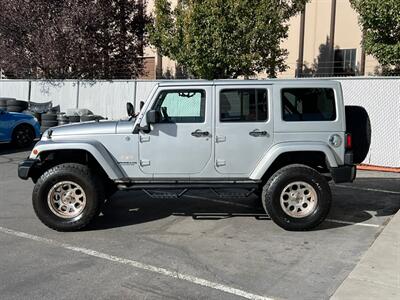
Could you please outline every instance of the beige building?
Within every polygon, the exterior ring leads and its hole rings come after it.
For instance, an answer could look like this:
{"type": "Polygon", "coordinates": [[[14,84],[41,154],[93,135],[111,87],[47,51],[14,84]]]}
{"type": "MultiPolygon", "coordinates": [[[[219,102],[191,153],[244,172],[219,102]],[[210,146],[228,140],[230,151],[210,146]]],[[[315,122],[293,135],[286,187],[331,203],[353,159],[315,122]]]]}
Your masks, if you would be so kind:
{"type": "MultiPolygon", "coordinates": [[[[287,59],[288,70],[280,74],[280,77],[313,76],[354,76],[371,75],[377,72],[379,65],[373,57],[366,56],[361,46],[362,34],[357,18],[357,14],[351,7],[349,0],[313,0],[308,3],[304,12],[292,18],[290,22],[288,39],[283,42],[282,46],[290,52],[287,59]]],[[[145,66],[146,74],[145,78],[150,79],[176,77],[182,77],[175,63],[168,58],[159,56],[153,47],[147,47],[145,51],[145,66]]],[[[148,0],[148,13],[153,12],[154,0],[148,0]]],[[[258,77],[265,78],[266,74],[260,73],[258,77]]],[[[178,0],[171,0],[173,6],[178,0]]]]}

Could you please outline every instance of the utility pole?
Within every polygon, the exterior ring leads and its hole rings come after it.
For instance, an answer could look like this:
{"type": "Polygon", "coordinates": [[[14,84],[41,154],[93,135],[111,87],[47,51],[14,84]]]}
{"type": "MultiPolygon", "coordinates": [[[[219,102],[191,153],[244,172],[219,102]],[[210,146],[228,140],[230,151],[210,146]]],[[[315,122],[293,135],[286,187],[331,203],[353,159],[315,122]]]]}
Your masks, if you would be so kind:
{"type": "Polygon", "coordinates": [[[298,57],[296,71],[296,77],[301,77],[303,72],[304,56],[304,46],[305,26],[305,16],[306,8],[305,6],[301,13],[300,20],[300,25],[299,44],[298,57]]]}
{"type": "Polygon", "coordinates": [[[330,53],[329,57],[330,61],[328,64],[330,67],[330,72],[332,76],[334,72],[335,62],[334,64],[335,56],[334,46],[335,44],[335,33],[336,13],[336,0],[332,0],[331,5],[331,13],[330,32],[330,53]]]}

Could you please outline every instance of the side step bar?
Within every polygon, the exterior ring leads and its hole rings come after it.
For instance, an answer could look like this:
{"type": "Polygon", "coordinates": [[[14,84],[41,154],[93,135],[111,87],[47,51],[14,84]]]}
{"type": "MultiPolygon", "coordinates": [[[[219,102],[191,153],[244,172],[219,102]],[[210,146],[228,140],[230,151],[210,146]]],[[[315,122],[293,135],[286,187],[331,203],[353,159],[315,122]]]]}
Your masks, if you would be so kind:
{"type": "Polygon", "coordinates": [[[258,185],[256,182],[248,183],[239,183],[235,182],[219,183],[211,182],[213,183],[160,183],[122,184],[118,184],[118,189],[122,191],[137,190],[141,190],[151,198],[155,198],[159,199],[164,198],[174,199],[181,198],[184,194],[190,190],[201,189],[209,189],[219,198],[247,198],[258,189],[258,185]],[[217,190],[220,189],[245,189],[245,192],[222,192],[217,190]]]}
{"type": "Polygon", "coordinates": [[[144,190],[142,189],[151,190],[155,190],[178,189],[223,189],[227,188],[242,189],[257,189],[259,185],[257,182],[249,183],[241,183],[237,182],[227,183],[212,183],[214,182],[206,183],[195,183],[190,183],[135,183],[119,184],[117,185],[118,189],[123,190],[144,190]]]}

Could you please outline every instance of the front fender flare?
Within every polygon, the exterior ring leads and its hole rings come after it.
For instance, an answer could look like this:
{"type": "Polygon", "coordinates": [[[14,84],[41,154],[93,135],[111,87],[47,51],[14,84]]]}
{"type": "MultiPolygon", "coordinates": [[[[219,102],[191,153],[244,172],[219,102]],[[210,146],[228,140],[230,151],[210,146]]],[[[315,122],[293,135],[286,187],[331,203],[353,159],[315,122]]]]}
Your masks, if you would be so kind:
{"type": "Polygon", "coordinates": [[[258,180],[262,178],[262,177],[275,160],[277,159],[279,155],[289,152],[306,151],[315,151],[322,152],[325,154],[327,161],[331,167],[337,167],[338,165],[333,152],[326,144],[315,142],[311,142],[307,143],[303,142],[291,142],[289,143],[281,143],[277,144],[270,149],[268,151],[260,161],[256,167],[250,175],[250,179],[254,180],[258,180]]]}
{"type": "Polygon", "coordinates": [[[60,150],[82,150],[86,151],[92,155],[104,170],[110,179],[114,180],[119,179],[126,177],[125,172],[120,168],[118,164],[114,158],[100,142],[94,140],[84,141],[60,141],[42,140],[35,145],[34,149],[38,151],[36,155],[31,152],[29,159],[36,159],[39,154],[45,152],[50,152],[60,150]]]}

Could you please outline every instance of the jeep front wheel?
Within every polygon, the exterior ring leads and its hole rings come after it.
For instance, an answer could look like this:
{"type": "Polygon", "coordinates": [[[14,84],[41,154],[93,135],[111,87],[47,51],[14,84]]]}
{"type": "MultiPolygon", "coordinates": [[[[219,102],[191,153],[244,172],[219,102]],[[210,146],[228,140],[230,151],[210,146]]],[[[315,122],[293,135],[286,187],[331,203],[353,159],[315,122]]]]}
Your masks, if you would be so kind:
{"type": "Polygon", "coordinates": [[[287,230],[308,230],[313,228],[320,224],[326,217],[329,211],[331,203],[331,192],[328,184],[325,178],[318,172],[312,168],[304,165],[289,165],[279,170],[274,174],[270,178],[263,188],[262,201],[264,208],[274,222],[281,227],[287,230]]]}
{"type": "Polygon", "coordinates": [[[101,182],[95,175],[91,173],[88,167],[84,165],[73,163],[64,163],[56,166],[46,171],[38,180],[34,188],[32,199],[35,213],[44,224],[53,229],[60,231],[71,231],[78,230],[88,225],[93,218],[99,214],[100,207],[105,197],[101,182]]]}

